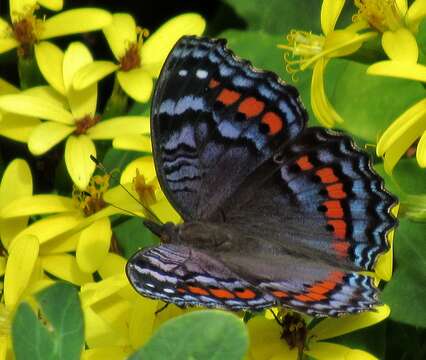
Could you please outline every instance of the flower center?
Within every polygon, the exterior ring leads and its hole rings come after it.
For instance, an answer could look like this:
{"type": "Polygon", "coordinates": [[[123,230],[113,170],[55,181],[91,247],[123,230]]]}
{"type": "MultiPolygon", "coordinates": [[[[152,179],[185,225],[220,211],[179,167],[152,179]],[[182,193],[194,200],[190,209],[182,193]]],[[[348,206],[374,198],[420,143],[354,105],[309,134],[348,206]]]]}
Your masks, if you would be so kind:
{"type": "Polygon", "coordinates": [[[144,39],[149,35],[149,30],[137,27],[137,41],[129,44],[129,45],[124,55],[120,59],[120,66],[122,71],[129,71],[136,68],[139,68],[141,65],[140,48],[141,49],[144,39]]]}
{"type": "Polygon", "coordinates": [[[313,63],[324,48],[325,36],[313,34],[309,32],[294,30],[292,30],[287,36],[288,45],[279,45],[277,46],[286,50],[284,57],[286,64],[287,73],[294,74],[300,70],[304,70],[313,63]]]}
{"type": "Polygon", "coordinates": [[[303,319],[301,315],[295,312],[284,310],[284,314],[281,315],[281,321],[283,330],[281,338],[285,340],[291,349],[295,347],[299,349],[299,353],[303,353],[304,348],[307,336],[307,328],[305,320],[303,319]]]}
{"type": "Polygon", "coordinates": [[[395,0],[354,0],[355,6],[358,7],[358,13],[353,18],[354,22],[361,20],[364,20],[368,22],[370,26],[380,32],[384,32],[388,30],[395,30],[399,28],[403,25],[403,16],[402,11],[398,7],[395,0]]]}
{"type": "Polygon", "coordinates": [[[109,186],[110,174],[106,174],[104,175],[96,175],[92,177],[87,188],[83,191],[75,187],[74,187],[72,196],[74,201],[76,202],[77,207],[81,209],[85,216],[89,216],[99,211],[107,205],[103,198],[104,193],[108,190],[109,186]]]}
{"type": "Polygon", "coordinates": [[[136,169],[136,175],[133,179],[133,186],[139,197],[140,202],[146,207],[148,207],[153,204],[157,201],[155,194],[155,188],[156,188],[154,184],[147,183],[145,178],[144,175],[140,174],[138,169],[136,169]]]}
{"type": "Polygon", "coordinates": [[[20,45],[18,49],[18,55],[23,57],[27,57],[31,54],[32,48],[36,41],[41,30],[42,25],[42,21],[36,18],[33,13],[37,8],[37,6],[32,6],[25,14],[17,16],[18,20],[13,22],[12,26],[13,36],[19,43],[20,45]]]}
{"type": "Polygon", "coordinates": [[[80,119],[75,121],[76,129],[74,132],[77,135],[81,135],[87,133],[88,129],[92,127],[98,123],[100,121],[101,117],[98,115],[93,116],[89,115],[87,115],[80,119]]]}

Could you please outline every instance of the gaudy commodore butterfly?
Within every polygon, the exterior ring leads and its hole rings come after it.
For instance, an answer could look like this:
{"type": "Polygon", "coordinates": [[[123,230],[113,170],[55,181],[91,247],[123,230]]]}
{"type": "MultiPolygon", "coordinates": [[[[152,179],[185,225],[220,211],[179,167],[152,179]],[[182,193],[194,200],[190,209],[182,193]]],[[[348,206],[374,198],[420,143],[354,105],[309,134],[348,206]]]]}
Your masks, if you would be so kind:
{"type": "Polygon", "coordinates": [[[397,224],[390,211],[397,199],[384,190],[382,180],[372,169],[367,155],[355,147],[349,136],[316,127],[306,128],[307,116],[296,89],[280,80],[275,73],[255,69],[248,61],[238,58],[225,46],[227,41],[189,36],[185,36],[178,41],[165,62],[155,90],[151,112],[151,126],[154,158],[159,181],[168,199],[184,219],[184,224],[145,222],[148,228],[161,238],[161,245],[139,251],[127,262],[127,275],[135,290],[145,296],[181,306],[197,305],[235,310],[258,310],[280,305],[313,315],[330,316],[367,310],[378,303],[378,290],[373,284],[372,278],[359,272],[373,270],[379,254],[388,250],[386,235],[397,224]]]}

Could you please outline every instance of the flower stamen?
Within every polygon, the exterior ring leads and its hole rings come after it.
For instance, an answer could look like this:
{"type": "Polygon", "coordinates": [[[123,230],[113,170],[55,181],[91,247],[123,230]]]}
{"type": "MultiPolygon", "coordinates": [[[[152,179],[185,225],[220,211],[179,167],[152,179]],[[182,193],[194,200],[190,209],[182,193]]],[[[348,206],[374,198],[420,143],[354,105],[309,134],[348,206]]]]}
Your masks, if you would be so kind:
{"type": "Polygon", "coordinates": [[[39,7],[36,5],[29,8],[24,14],[20,14],[15,17],[19,20],[12,22],[12,29],[13,33],[12,35],[20,45],[18,49],[18,56],[26,57],[30,55],[32,47],[37,41],[38,35],[42,29],[42,25],[43,21],[37,19],[34,15],[35,10],[39,7]]]}
{"type": "Polygon", "coordinates": [[[87,188],[83,191],[74,186],[72,197],[78,207],[82,210],[85,216],[91,215],[99,211],[106,206],[106,202],[103,198],[104,193],[108,190],[111,176],[112,175],[108,174],[103,175],[96,175],[92,177],[87,188]]]}
{"type": "Polygon", "coordinates": [[[78,120],[75,121],[76,129],[74,132],[77,136],[78,135],[86,134],[89,129],[98,123],[101,119],[102,118],[98,115],[90,116],[92,115],[87,115],[82,118],[78,120]]]}
{"type": "Polygon", "coordinates": [[[362,20],[367,21],[371,27],[382,33],[388,30],[394,31],[403,26],[403,16],[402,12],[399,8],[395,0],[354,0],[354,4],[358,9],[358,13],[353,17],[353,21],[356,22],[362,20]]]}
{"type": "Polygon", "coordinates": [[[138,169],[136,169],[136,175],[133,179],[133,186],[139,197],[140,202],[146,207],[148,207],[153,204],[157,201],[155,193],[155,185],[151,183],[147,183],[144,175],[140,173],[138,169]]]}
{"type": "Polygon", "coordinates": [[[120,59],[120,66],[122,71],[129,71],[133,69],[138,68],[141,66],[140,50],[143,44],[144,39],[149,35],[149,31],[146,29],[138,27],[136,31],[137,31],[137,41],[129,44],[129,45],[124,55],[120,59]]]}

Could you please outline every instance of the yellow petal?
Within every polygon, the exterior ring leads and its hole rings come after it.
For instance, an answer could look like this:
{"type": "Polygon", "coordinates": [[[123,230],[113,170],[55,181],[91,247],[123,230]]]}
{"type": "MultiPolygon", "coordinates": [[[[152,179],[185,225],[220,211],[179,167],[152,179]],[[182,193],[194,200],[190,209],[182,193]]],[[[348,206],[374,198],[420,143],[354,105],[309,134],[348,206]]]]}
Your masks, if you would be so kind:
{"type": "Polygon", "coordinates": [[[153,86],[153,82],[151,77],[144,69],[140,68],[136,68],[127,72],[121,71],[117,71],[117,78],[122,88],[130,97],[139,102],[144,102],[148,101],[152,91],[153,86]]]}
{"type": "Polygon", "coordinates": [[[334,30],[336,23],[345,3],[345,0],[324,0],[322,4],[321,11],[321,25],[323,33],[327,35],[334,30]]]}
{"type": "Polygon", "coordinates": [[[415,34],[418,30],[418,26],[422,20],[426,17],[426,2],[423,0],[415,0],[411,5],[407,12],[405,17],[406,23],[412,32],[413,31],[415,34]]]}
{"type": "Polygon", "coordinates": [[[94,162],[91,160],[90,156],[96,157],[96,149],[92,140],[87,135],[82,135],[78,136],[70,136],[67,140],[65,150],[65,162],[70,176],[77,187],[84,190],[87,186],[94,171],[96,166],[94,162]]]}
{"type": "Polygon", "coordinates": [[[124,274],[125,270],[126,262],[128,261],[121,256],[114,253],[108,253],[105,260],[103,264],[99,267],[98,272],[103,279],[112,276],[119,274],[124,274]]]}
{"type": "Polygon", "coordinates": [[[40,120],[36,119],[36,118],[9,113],[5,114],[4,113],[0,122],[0,135],[19,142],[28,142],[30,135],[39,124],[40,126],[40,120]]]}
{"type": "Polygon", "coordinates": [[[322,56],[326,55],[329,57],[339,57],[346,56],[355,52],[362,46],[362,43],[371,38],[376,36],[376,33],[372,32],[367,33],[360,35],[356,33],[350,31],[344,30],[336,30],[329,34],[326,38],[324,44],[324,49],[322,53],[318,54],[318,56],[322,54],[322,56]]]}
{"type": "Polygon", "coordinates": [[[123,116],[109,119],[101,122],[97,124],[93,127],[89,129],[87,133],[90,138],[95,140],[106,139],[111,139],[117,136],[131,134],[145,133],[149,133],[150,129],[150,121],[149,117],[141,116],[123,116]]]}
{"type": "Polygon", "coordinates": [[[43,86],[38,86],[27,89],[21,92],[23,94],[33,96],[38,98],[42,101],[48,101],[49,103],[53,103],[58,107],[66,109],[70,108],[68,107],[68,101],[65,96],[58,92],[52,87],[47,85],[41,85],[43,86]]]}
{"type": "Polygon", "coordinates": [[[70,235],[65,235],[57,237],[53,240],[43,243],[40,248],[40,255],[51,255],[55,254],[64,253],[75,252],[80,234],[78,231],[77,233],[70,235]]]}
{"type": "Polygon", "coordinates": [[[129,336],[132,347],[137,349],[145,344],[149,339],[152,335],[156,315],[155,313],[157,309],[157,303],[159,302],[150,299],[146,299],[141,297],[133,306],[131,310],[129,329],[129,336]]]}
{"type": "Polygon", "coordinates": [[[97,84],[94,84],[81,90],[77,90],[70,88],[67,95],[71,109],[73,115],[76,121],[83,119],[86,116],[94,116],[96,112],[98,91],[97,90],[97,84]]]}
{"type": "Polygon", "coordinates": [[[136,43],[137,40],[136,25],[134,18],[130,14],[122,13],[117,13],[112,15],[112,21],[107,27],[103,28],[103,32],[110,47],[116,59],[119,60],[126,53],[127,47],[131,44],[136,43]]]}
{"type": "Polygon", "coordinates": [[[76,285],[81,285],[94,280],[90,274],[85,273],[80,270],[74,257],[74,256],[66,254],[56,255],[44,256],[42,259],[42,266],[45,271],[59,278],[70,282],[76,285]]]}
{"type": "Polygon", "coordinates": [[[95,8],[81,8],[79,9],[75,9],[62,12],[50,18],[43,22],[43,30],[38,38],[41,40],[56,37],[67,35],[87,32],[101,29],[109,24],[112,18],[110,13],[104,10],[95,8]]]}
{"type": "Polygon", "coordinates": [[[21,94],[0,96],[0,108],[3,110],[22,115],[38,117],[43,119],[55,121],[66,124],[73,124],[73,118],[71,114],[61,107],[58,107],[56,102],[50,101],[33,96],[24,94],[21,94]]]}
{"type": "Polygon", "coordinates": [[[10,15],[12,22],[19,20],[19,17],[25,14],[35,6],[37,1],[35,0],[9,0],[9,5],[10,15]]]}
{"type": "MultiPolygon", "coordinates": [[[[90,307],[86,307],[84,309],[85,330],[85,341],[89,348],[94,348],[106,346],[110,346],[114,343],[116,339],[116,335],[113,328],[100,316],[90,307]]],[[[95,360],[100,360],[103,358],[98,358],[95,360]]],[[[109,356],[105,357],[109,359],[109,356]]]]}
{"type": "Polygon", "coordinates": [[[1,38],[0,39],[0,54],[8,51],[18,46],[19,44],[12,36],[13,31],[8,22],[7,22],[1,18],[0,19],[0,34],[4,34],[6,35],[1,38]]]}
{"type": "Polygon", "coordinates": [[[83,219],[81,213],[76,213],[70,214],[65,213],[46,217],[31,224],[18,234],[18,236],[31,235],[35,236],[39,239],[40,245],[44,243],[68,232],[74,229],[81,223],[83,219]]]}
{"type": "Polygon", "coordinates": [[[418,144],[417,147],[416,155],[417,161],[420,167],[426,167],[426,130],[422,135],[418,144]]]}
{"type": "Polygon", "coordinates": [[[73,79],[73,85],[74,89],[79,90],[83,89],[91,85],[96,83],[108,75],[119,69],[119,66],[109,61],[95,61],[79,69],[79,70],[75,75],[73,79]]]}
{"type": "Polygon", "coordinates": [[[65,94],[65,90],[63,78],[63,65],[64,53],[60,48],[53,44],[45,41],[34,45],[35,55],[38,66],[41,72],[46,80],[55,90],[64,95],[65,94]]]}
{"type": "Polygon", "coordinates": [[[383,33],[382,40],[382,45],[384,50],[390,59],[407,63],[412,64],[416,64],[418,57],[418,49],[416,40],[414,36],[410,31],[405,28],[401,28],[395,31],[387,31],[383,33]]]}
{"type": "Polygon", "coordinates": [[[4,287],[4,299],[6,307],[10,310],[14,309],[21,297],[27,286],[38,256],[39,250],[39,243],[37,237],[28,235],[16,238],[12,243],[10,247],[8,259],[5,272],[4,287]]]}
{"type": "Polygon", "coordinates": [[[108,277],[107,279],[99,281],[95,283],[88,283],[82,286],[80,293],[81,298],[83,307],[91,306],[107,298],[116,293],[128,285],[128,281],[124,273],[117,276],[108,277]]]}
{"type": "Polygon", "coordinates": [[[141,50],[142,67],[146,66],[154,70],[150,72],[152,76],[158,77],[160,69],[171,49],[180,38],[185,35],[201,35],[205,29],[206,23],[201,15],[193,13],[187,13],[174,17],[165,23],[146,40],[141,50]]]}
{"type": "Polygon", "coordinates": [[[277,324],[275,320],[268,320],[262,316],[256,316],[248,321],[247,326],[250,338],[250,344],[249,353],[254,359],[263,360],[268,360],[280,354],[281,359],[296,360],[298,356],[297,349],[290,350],[286,342],[281,339],[281,327],[277,324]]]}
{"type": "Polygon", "coordinates": [[[37,195],[21,197],[12,201],[0,209],[0,217],[5,218],[25,216],[63,212],[75,211],[76,209],[73,199],[64,196],[56,195],[46,195],[37,195]]]}
{"type": "Polygon", "coordinates": [[[52,148],[63,140],[75,130],[75,127],[69,126],[64,124],[58,123],[52,121],[44,122],[37,126],[31,134],[28,140],[28,147],[31,153],[36,156],[44,154],[52,148]]]}
{"type": "MultiPolygon", "coordinates": [[[[123,136],[118,136],[114,138],[112,143],[113,147],[117,149],[130,150],[144,152],[152,152],[152,148],[150,136],[138,135],[121,135],[123,136]]],[[[1,128],[1,122],[0,124],[0,130],[1,128]]]]}
{"type": "Polygon", "coordinates": [[[120,178],[120,183],[132,183],[133,179],[136,175],[137,171],[145,177],[146,182],[152,181],[156,176],[156,172],[153,157],[151,156],[145,156],[138,158],[129,163],[123,171],[120,178]]]}
{"type": "Polygon", "coordinates": [[[98,348],[84,350],[82,356],[82,360],[100,360],[104,359],[115,360],[121,360],[126,359],[130,356],[132,351],[130,349],[119,346],[106,346],[104,347],[96,347],[98,348]]]}
{"type": "Polygon", "coordinates": [[[103,263],[109,250],[112,233],[110,223],[108,217],[95,222],[86,228],[81,232],[77,247],[76,256],[77,263],[81,270],[88,273],[92,273],[98,269],[103,263]]]}
{"type": "Polygon", "coordinates": [[[350,349],[348,353],[346,355],[345,360],[377,360],[377,358],[371,354],[365,351],[357,349],[350,349]]]}
{"type": "Polygon", "coordinates": [[[38,3],[42,6],[53,11],[58,11],[62,9],[63,7],[63,0],[37,0],[37,4],[38,3]]]}
{"type": "Polygon", "coordinates": [[[0,79],[0,95],[4,95],[9,94],[19,93],[20,90],[12,84],[3,79],[0,79]]]}
{"type": "Polygon", "coordinates": [[[426,66],[419,64],[409,64],[408,66],[406,62],[397,61],[393,60],[388,60],[375,63],[367,68],[367,73],[371,75],[390,76],[392,77],[403,78],[425,82],[426,82],[426,66]]]}
{"type": "MultiPolygon", "coordinates": [[[[374,269],[375,274],[381,279],[388,281],[392,278],[393,264],[393,241],[395,230],[394,228],[386,234],[386,239],[390,247],[388,251],[384,254],[380,254],[374,269]]],[[[391,209],[391,212],[396,218],[399,210],[399,203],[391,209]]]]}
{"type": "MultiPolygon", "coordinates": [[[[33,185],[31,171],[27,163],[23,160],[19,159],[14,159],[8,166],[4,172],[0,187],[0,209],[11,202],[22,197],[28,196],[32,194],[32,189],[33,185]]],[[[28,217],[21,217],[16,219],[0,220],[0,238],[3,246],[7,248],[11,240],[19,233],[24,230],[27,224],[28,217]]]]}
{"type": "Polygon", "coordinates": [[[318,360],[346,360],[346,356],[351,350],[350,348],[343,345],[324,342],[315,342],[311,341],[309,348],[304,351],[304,353],[318,360]]]}
{"type": "Polygon", "coordinates": [[[25,160],[19,159],[15,159],[8,165],[3,175],[0,186],[0,209],[7,205],[11,202],[17,199],[31,195],[33,190],[33,183],[32,179],[31,170],[28,164],[25,160]]]}
{"type": "Polygon", "coordinates": [[[168,201],[165,197],[161,199],[156,203],[151,206],[151,211],[156,214],[158,218],[160,218],[161,221],[165,222],[169,221],[175,223],[180,223],[182,220],[177,212],[173,207],[168,201]]]}
{"type": "Polygon", "coordinates": [[[386,305],[376,306],[374,311],[363,312],[359,314],[352,315],[348,315],[338,318],[326,318],[318,324],[311,330],[310,335],[314,336],[318,340],[322,340],[331,338],[352,332],[356,330],[371,326],[386,319],[390,313],[390,308],[386,305]]]}
{"type": "Polygon", "coordinates": [[[63,61],[63,71],[64,85],[67,92],[72,84],[75,73],[80,69],[85,66],[93,62],[93,58],[89,50],[83,43],[79,42],[72,42],[68,47],[64,54],[63,61]]]}
{"type": "MultiPolygon", "coordinates": [[[[402,114],[388,127],[379,140],[376,149],[377,155],[381,156],[393,146],[396,142],[401,140],[406,132],[411,128],[415,127],[416,125],[420,125],[420,130],[424,122],[423,119],[426,114],[426,98],[421,100],[412,106],[408,109],[402,114]]],[[[419,136],[425,130],[418,131],[419,136]]]]}
{"type": "Polygon", "coordinates": [[[325,59],[321,58],[316,63],[313,70],[311,88],[311,103],[314,114],[320,122],[322,124],[327,127],[331,127],[337,122],[342,124],[343,120],[338,113],[337,113],[329,102],[326,96],[324,86],[324,73],[327,62],[325,59]]]}

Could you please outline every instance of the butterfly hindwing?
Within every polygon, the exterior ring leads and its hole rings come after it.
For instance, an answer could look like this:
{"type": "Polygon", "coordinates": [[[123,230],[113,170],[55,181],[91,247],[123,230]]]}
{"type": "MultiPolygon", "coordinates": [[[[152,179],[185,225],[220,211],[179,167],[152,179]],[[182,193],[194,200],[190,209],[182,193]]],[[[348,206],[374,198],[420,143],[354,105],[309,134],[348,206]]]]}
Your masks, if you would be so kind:
{"type": "Polygon", "coordinates": [[[176,45],[168,57],[159,78],[153,99],[151,115],[152,140],[157,172],[161,185],[168,198],[185,220],[210,218],[251,172],[270,157],[280,147],[292,140],[303,130],[306,120],[306,113],[299,100],[297,90],[281,82],[274,73],[256,70],[249,62],[238,58],[225,46],[226,41],[192,37],[183,37],[176,45]]]}
{"type": "Polygon", "coordinates": [[[136,290],[145,296],[170,302],[179,306],[198,305],[209,307],[219,307],[237,310],[250,308],[254,310],[272,306],[275,299],[261,290],[253,287],[246,281],[233,272],[220,262],[203,252],[183,246],[167,244],[143,250],[135,254],[127,263],[126,272],[131,283],[136,290]]]}

